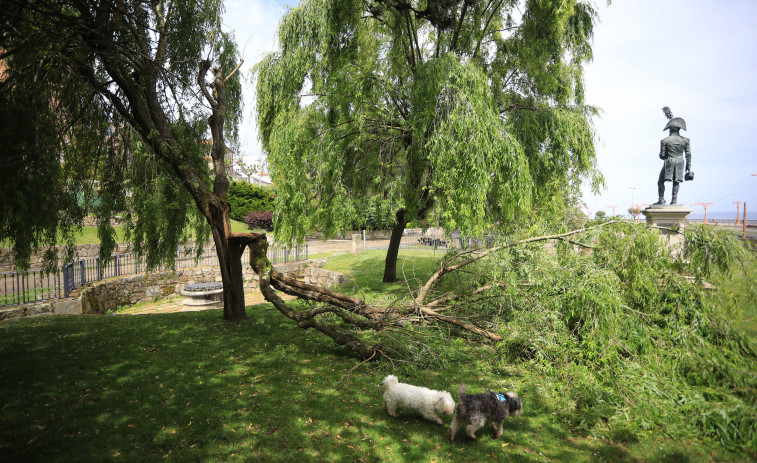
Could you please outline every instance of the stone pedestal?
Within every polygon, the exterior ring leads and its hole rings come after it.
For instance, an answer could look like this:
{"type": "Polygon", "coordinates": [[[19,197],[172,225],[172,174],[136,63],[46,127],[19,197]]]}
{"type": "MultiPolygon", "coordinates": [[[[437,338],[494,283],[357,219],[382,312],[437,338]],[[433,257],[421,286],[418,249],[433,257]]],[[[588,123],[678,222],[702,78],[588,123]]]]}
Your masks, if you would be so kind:
{"type": "Polygon", "coordinates": [[[652,205],[640,211],[646,218],[647,223],[660,229],[662,235],[667,237],[668,243],[676,247],[683,242],[682,233],[686,223],[685,218],[694,211],[683,206],[675,205],[652,205]]]}
{"type": "Polygon", "coordinates": [[[192,311],[210,309],[223,308],[223,287],[222,283],[197,283],[187,285],[180,291],[183,297],[183,307],[182,311],[192,311]]]}

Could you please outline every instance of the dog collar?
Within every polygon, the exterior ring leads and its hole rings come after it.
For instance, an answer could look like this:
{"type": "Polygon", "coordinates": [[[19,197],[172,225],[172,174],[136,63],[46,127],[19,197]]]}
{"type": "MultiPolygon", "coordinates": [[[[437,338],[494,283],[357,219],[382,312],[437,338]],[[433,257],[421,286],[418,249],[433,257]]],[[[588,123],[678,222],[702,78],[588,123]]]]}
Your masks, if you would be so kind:
{"type": "Polygon", "coordinates": [[[504,402],[507,401],[507,397],[502,394],[496,393],[492,391],[489,391],[495,394],[495,395],[500,402],[504,402]]]}

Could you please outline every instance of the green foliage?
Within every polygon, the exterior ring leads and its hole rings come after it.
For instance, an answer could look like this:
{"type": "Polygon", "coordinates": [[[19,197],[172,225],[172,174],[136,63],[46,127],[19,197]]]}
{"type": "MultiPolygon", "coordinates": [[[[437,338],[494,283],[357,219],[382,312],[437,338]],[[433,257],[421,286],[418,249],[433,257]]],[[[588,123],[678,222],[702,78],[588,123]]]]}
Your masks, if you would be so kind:
{"type": "MultiPolygon", "coordinates": [[[[651,434],[661,434],[675,440],[694,435],[715,439],[725,448],[752,456],[757,450],[757,375],[757,346],[732,317],[742,315],[722,302],[733,298],[724,292],[736,292],[740,306],[757,307],[757,292],[753,291],[754,281],[743,279],[714,295],[695,279],[684,276],[699,273],[703,263],[694,259],[683,264],[656,229],[631,223],[615,223],[571,237],[578,245],[562,241],[553,246],[536,243],[516,247],[447,276],[441,285],[434,288],[438,294],[464,294],[444,308],[444,314],[464,319],[502,335],[503,339],[486,357],[484,370],[494,374],[513,368],[525,369],[538,377],[542,388],[559,398],[554,412],[568,428],[625,441],[643,440],[651,434]],[[489,290],[473,295],[473,289],[496,282],[489,290]]],[[[382,351],[421,370],[444,371],[470,360],[458,348],[467,344],[466,333],[432,323],[404,325],[401,336],[392,331],[376,334],[374,342],[382,345],[382,351]]],[[[381,255],[377,254],[358,257],[342,256],[332,258],[326,266],[353,275],[354,281],[343,288],[377,304],[393,306],[408,292],[412,295],[439,266],[439,258],[419,256],[401,259],[403,281],[384,287],[371,279],[381,255]]],[[[709,249],[730,248],[721,268],[710,263],[720,282],[744,255],[744,245],[724,233],[692,230],[707,233],[709,249]]],[[[689,252],[699,252],[697,243],[688,242],[689,252]]],[[[744,261],[754,266],[752,258],[744,261]]]]}
{"type": "Polygon", "coordinates": [[[736,265],[745,263],[751,256],[735,233],[729,230],[713,226],[701,225],[693,225],[683,229],[686,243],[682,259],[690,261],[688,267],[692,269],[698,279],[707,278],[716,271],[728,276],[732,274],[736,265]]]}
{"type": "Polygon", "coordinates": [[[230,205],[231,209],[230,215],[232,219],[239,221],[243,221],[246,215],[252,211],[272,211],[274,206],[275,196],[271,189],[265,188],[242,181],[230,183],[227,199],[230,205]]]}
{"type": "Polygon", "coordinates": [[[555,198],[571,197],[585,177],[598,187],[602,180],[595,167],[594,137],[591,120],[597,111],[583,103],[582,66],[591,56],[590,43],[595,14],[589,3],[578,1],[527,1],[522,15],[516,13],[518,2],[412,2],[408,5],[381,0],[373,2],[305,0],[283,18],[278,34],[281,50],[270,54],[254,68],[257,85],[257,116],[263,147],[267,151],[277,189],[276,216],[277,236],[283,239],[300,239],[313,228],[320,228],[328,236],[357,224],[371,213],[376,223],[392,224],[397,211],[403,208],[407,221],[422,220],[434,212],[444,227],[469,233],[483,231],[492,221],[510,225],[517,214],[556,206],[555,198]]]}
{"type": "Polygon", "coordinates": [[[0,452],[9,461],[167,461],[281,462],[302,461],[437,461],[441,462],[524,461],[543,460],[580,462],[739,461],[741,455],[727,453],[708,438],[684,435],[671,440],[657,433],[640,436],[639,440],[618,442],[617,435],[586,433],[572,429],[555,414],[565,400],[563,392],[552,388],[551,378],[528,367],[501,363],[492,348],[460,339],[432,345],[450,357],[450,369],[420,369],[406,363],[358,362],[313,330],[301,331],[268,305],[248,307],[248,319],[238,324],[218,323],[219,310],[132,316],[38,317],[0,322],[0,355],[4,359],[0,387],[4,398],[0,424],[0,452]],[[478,442],[448,443],[445,427],[433,424],[402,408],[398,419],[389,416],[381,407],[381,390],[376,384],[387,374],[397,374],[403,381],[456,394],[457,384],[466,383],[472,392],[481,392],[498,386],[518,392],[524,401],[524,415],[506,421],[504,436],[495,441],[482,431],[478,442]]]}
{"type": "MultiPolygon", "coordinates": [[[[579,240],[595,247],[587,253],[572,245],[560,244],[553,255],[537,247],[514,251],[476,272],[495,274],[508,283],[494,303],[474,305],[480,321],[493,316],[492,324],[503,323],[505,339],[498,348],[509,361],[523,362],[555,379],[555,387],[564,388],[566,404],[560,415],[571,425],[596,432],[619,430],[639,435],[649,430],[661,430],[671,436],[688,434],[695,430],[719,440],[726,448],[748,452],[757,449],[756,427],[757,383],[754,373],[757,350],[753,341],[735,327],[722,311],[706,303],[704,288],[679,274],[680,266],[655,229],[623,223],[588,234],[579,240]]],[[[727,248],[734,244],[728,236],[714,233],[708,246],[727,248]]],[[[699,274],[701,262],[692,260],[689,270],[699,274]]]]}
{"type": "MultiPolygon", "coordinates": [[[[207,209],[207,198],[217,193],[224,201],[225,190],[212,191],[202,140],[207,138],[208,114],[198,84],[199,63],[204,56],[229,73],[238,63],[238,51],[231,35],[221,30],[222,1],[174,2],[168,7],[162,2],[107,2],[96,5],[86,0],[36,0],[14,4],[0,10],[0,48],[3,54],[2,100],[0,142],[8,162],[0,178],[2,201],[0,208],[0,242],[10,242],[18,268],[27,265],[30,253],[44,246],[53,246],[61,236],[71,246],[86,214],[96,216],[102,258],[109,259],[117,235],[109,220],[116,214],[127,217],[127,234],[137,251],[146,253],[149,267],[169,262],[190,235],[206,240],[210,229],[199,212],[207,209]]],[[[225,134],[233,143],[241,114],[241,86],[238,73],[226,80],[225,134]]],[[[55,264],[55,254],[48,252],[48,264],[55,264]]]]}
{"type": "MultiPolygon", "coordinates": [[[[131,142],[132,148],[129,178],[132,195],[129,201],[129,211],[126,215],[125,234],[126,239],[134,243],[134,252],[146,256],[145,265],[152,270],[163,264],[170,267],[180,245],[186,245],[189,240],[195,239],[195,254],[198,258],[210,234],[210,228],[205,219],[192,204],[192,199],[177,177],[172,174],[169,166],[162,160],[156,157],[150,149],[137,138],[131,142]]],[[[185,140],[186,146],[193,148],[192,152],[195,157],[202,158],[203,148],[199,142],[202,129],[197,125],[185,140]]],[[[206,167],[203,173],[209,183],[209,172],[206,167]]]]}
{"type": "MultiPolygon", "coordinates": [[[[3,159],[0,180],[0,242],[12,244],[14,263],[19,270],[27,268],[31,254],[46,247],[45,261],[50,268],[56,265],[57,255],[52,247],[60,236],[67,246],[72,257],[74,237],[87,213],[86,206],[94,195],[92,176],[97,170],[102,151],[98,132],[107,126],[102,104],[95,99],[89,107],[80,107],[80,97],[85,87],[53,55],[40,57],[30,49],[20,49],[2,59],[3,69],[0,81],[0,155],[3,159]]],[[[3,31],[13,30],[1,25],[3,31]]]]}

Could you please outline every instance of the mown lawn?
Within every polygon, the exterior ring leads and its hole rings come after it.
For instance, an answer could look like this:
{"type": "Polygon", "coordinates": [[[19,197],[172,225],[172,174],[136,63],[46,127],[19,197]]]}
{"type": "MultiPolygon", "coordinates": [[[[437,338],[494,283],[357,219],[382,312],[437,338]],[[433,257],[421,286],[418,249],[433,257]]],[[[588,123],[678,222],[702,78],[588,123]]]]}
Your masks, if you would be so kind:
{"type": "MultiPolygon", "coordinates": [[[[267,304],[248,307],[248,320],[235,324],[223,323],[221,310],[169,314],[94,316],[49,316],[0,322],[0,455],[3,461],[173,461],[230,462],[269,461],[380,461],[469,462],[490,461],[653,462],[748,461],[746,456],[727,453],[715,442],[697,435],[671,440],[659,429],[635,439],[619,435],[590,435],[569,428],[555,416],[564,401],[553,380],[529,371],[528,365],[509,365],[499,361],[492,348],[461,340],[445,347],[455,352],[441,366],[430,369],[384,361],[362,363],[315,331],[302,331],[267,304]],[[405,412],[395,419],[382,410],[380,380],[392,372],[405,381],[455,393],[458,385],[465,382],[471,392],[501,389],[517,391],[524,402],[524,415],[506,422],[504,436],[496,441],[481,429],[479,441],[448,442],[445,428],[405,412]]],[[[368,252],[357,258],[337,256],[327,266],[353,275],[355,282],[342,289],[368,296],[374,300],[391,299],[432,272],[436,264],[431,256],[404,251],[397,271],[408,281],[391,285],[380,284],[382,256],[368,252]]]]}
{"type": "Polygon", "coordinates": [[[622,443],[600,436],[573,434],[551,416],[556,391],[544,390],[539,379],[526,371],[502,365],[500,375],[481,374],[487,352],[474,345],[462,346],[466,360],[443,371],[395,370],[401,379],[437,389],[453,390],[464,381],[473,392],[498,387],[518,390],[524,402],[524,416],[506,422],[504,436],[496,442],[484,433],[480,441],[447,442],[446,429],[406,413],[394,419],[381,410],[380,378],[393,371],[387,362],[360,363],[316,333],[300,331],[267,305],[248,307],[249,320],[235,324],[222,323],[220,311],[134,316],[43,317],[5,322],[0,326],[0,402],[0,453],[5,461],[496,461],[737,461],[712,442],[695,438],[685,442],[673,442],[652,434],[643,442],[622,443]]]}

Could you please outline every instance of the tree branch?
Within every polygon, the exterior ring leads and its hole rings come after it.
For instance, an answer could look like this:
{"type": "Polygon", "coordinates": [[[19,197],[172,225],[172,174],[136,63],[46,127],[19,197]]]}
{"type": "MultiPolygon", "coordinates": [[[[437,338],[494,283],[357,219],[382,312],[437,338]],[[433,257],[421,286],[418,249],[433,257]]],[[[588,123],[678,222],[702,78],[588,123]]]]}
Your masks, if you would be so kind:
{"type": "Polygon", "coordinates": [[[213,108],[217,106],[217,103],[210,93],[207,88],[207,84],[205,80],[205,77],[211,65],[211,61],[206,59],[201,61],[197,81],[201,88],[202,93],[211,106],[213,108]]]}
{"type": "Polygon", "coordinates": [[[477,56],[481,43],[483,39],[487,34],[487,30],[493,17],[501,5],[504,0],[500,0],[492,9],[492,10],[486,21],[484,26],[481,32],[481,36],[478,41],[473,54],[473,59],[477,56]]]}
{"type": "Polygon", "coordinates": [[[242,64],[243,64],[244,60],[242,59],[230,74],[226,76],[223,80],[224,84],[227,83],[230,78],[238,71],[242,64]]]}
{"type": "Polygon", "coordinates": [[[457,41],[464,21],[465,15],[467,11],[468,6],[468,2],[465,0],[463,0],[463,6],[458,22],[457,26],[454,32],[452,41],[450,47],[450,52],[454,52],[457,46],[457,41]]]}
{"type": "Polygon", "coordinates": [[[504,249],[533,242],[549,240],[559,239],[592,229],[602,227],[616,222],[615,219],[592,227],[587,227],[560,234],[529,238],[521,240],[505,245],[495,247],[482,252],[473,257],[451,266],[445,265],[432,275],[432,276],[420,290],[414,302],[419,306],[424,306],[424,301],[431,287],[446,274],[464,267],[485,257],[490,254],[497,252],[504,249]]]}

